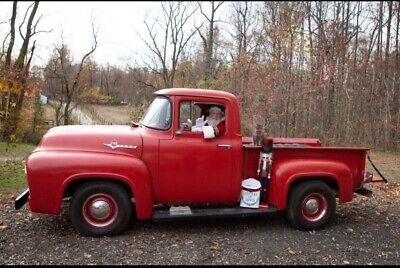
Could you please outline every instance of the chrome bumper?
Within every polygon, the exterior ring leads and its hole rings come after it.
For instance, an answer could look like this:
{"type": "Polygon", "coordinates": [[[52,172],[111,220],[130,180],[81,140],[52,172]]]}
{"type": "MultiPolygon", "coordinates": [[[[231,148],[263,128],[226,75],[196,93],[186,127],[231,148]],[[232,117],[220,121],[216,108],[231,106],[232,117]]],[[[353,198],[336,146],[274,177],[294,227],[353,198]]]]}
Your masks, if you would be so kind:
{"type": "Polygon", "coordinates": [[[17,210],[21,208],[28,200],[29,194],[29,188],[27,189],[16,198],[15,203],[15,209],[17,210]]]}

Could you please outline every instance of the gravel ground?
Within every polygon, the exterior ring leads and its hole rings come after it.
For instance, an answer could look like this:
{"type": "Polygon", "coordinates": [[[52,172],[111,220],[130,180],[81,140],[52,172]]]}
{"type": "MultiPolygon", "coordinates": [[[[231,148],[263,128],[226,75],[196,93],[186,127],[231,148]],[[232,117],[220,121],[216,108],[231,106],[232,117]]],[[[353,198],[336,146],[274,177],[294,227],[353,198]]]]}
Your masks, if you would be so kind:
{"type": "Polygon", "coordinates": [[[60,265],[119,264],[185,264],[200,265],[215,264],[292,265],[309,264],[400,265],[400,183],[392,184],[377,184],[370,188],[375,192],[372,198],[358,196],[350,203],[338,205],[335,220],[322,230],[305,232],[292,229],[281,214],[258,218],[192,220],[169,222],[135,222],[121,235],[113,237],[92,238],[80,236],[73,228],[66,212],[59,216],[46,215],[30,213],[26,205],[19,211],[14,210],[13,203],[17,194],[0,194],[0,265],[17,264],[56,264],[60,265]]]}

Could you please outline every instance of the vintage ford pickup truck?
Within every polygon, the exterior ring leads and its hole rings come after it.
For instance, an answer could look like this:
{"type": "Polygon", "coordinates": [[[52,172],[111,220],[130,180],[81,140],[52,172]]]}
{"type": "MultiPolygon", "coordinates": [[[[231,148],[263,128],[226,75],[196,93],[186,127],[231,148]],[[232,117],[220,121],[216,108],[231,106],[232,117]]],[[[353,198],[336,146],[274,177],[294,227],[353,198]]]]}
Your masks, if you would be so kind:
{"type": "Polygon", "coordinates": [[[288,221],[296,228],[303,230],[319,229],[325,225],[334,217],[337,197],[339,203],[351,202],[354,191],[364,195],[372,193],[363,187],[365,183],[384,181],[365,171],[367,148],[323,147],[318,139],[298,138],[272,138],[272,158],[264,206],[249,208],[239,206],[242,190],[242,182],[249,178],[260,179],[258,172],[261,146],[252,144],[252,138],[241,136],[239,108],[237,98],[231,93],[213,90],[172,88],[155,91],[155,98],[141,121],[130,126],[84,126],[80,125],[54,127],[45,134],[38,146],[27,159],[25,167],[29,188],[14,201],[17,210],[29,201],[30,210],[35,213],[60,214],[63,201],[70,201],[69,212],[72,224],[81,234],[91,236],[114,235],[124,230],[133,216],[138,220],[160,220],[207,217],[261,216],[285,210],[288,221]],[[189,122],[195,122],[198,117],[207,116],[208,108],[218,106],[224,114],[225,131],[214,138],[206,139],[201,131],[192,131],[194,126],[187,128],[189,122]]]}

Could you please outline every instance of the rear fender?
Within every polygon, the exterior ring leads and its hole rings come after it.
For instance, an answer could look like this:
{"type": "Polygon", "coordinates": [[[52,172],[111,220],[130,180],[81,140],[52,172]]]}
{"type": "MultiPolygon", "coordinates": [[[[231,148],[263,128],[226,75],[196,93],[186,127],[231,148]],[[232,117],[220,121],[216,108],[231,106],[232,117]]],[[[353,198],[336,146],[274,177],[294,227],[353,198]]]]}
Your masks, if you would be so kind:
{"type": "Polygon", "coordinates": [[[297,158],[293,160],[277,161],[272,168],[272,174],[269,192],[269,196],[268,201],[273,204],[274,204],[280,209],[285,209],[289,192],[291,188],[296,182],[310,180],[317,180],[321,178],[332,180],[335,182],[338,188],[339,200],[341,203],[351,201],[352,197],[353,182],[349,168],[343,163],[336,161],[330,161],[311,159],[302,159],[300,162],[297,158]]]}

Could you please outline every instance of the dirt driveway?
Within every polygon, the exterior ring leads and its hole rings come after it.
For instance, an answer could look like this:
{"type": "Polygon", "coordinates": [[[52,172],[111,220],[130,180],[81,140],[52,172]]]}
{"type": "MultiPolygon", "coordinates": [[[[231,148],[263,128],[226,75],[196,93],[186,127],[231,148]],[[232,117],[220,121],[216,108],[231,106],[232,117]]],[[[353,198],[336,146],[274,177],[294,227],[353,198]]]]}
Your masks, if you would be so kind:
{"type": "Polygon", "coordinates": [[[223,219],[180,221],[155,223],[151,222],[136,222],[121,235],[114,237],[91,238],[79,236],[73,228],[65,211],[60,217],[30,213],[26,206],[18,212],[13,209],[14,194],[0,194],[0,264],[161,264],[253,264],[257,265],[290,264],[371,264],[400,265],[400,184],[376,185],[372,188],[375,194],[370,199],[359,196],[351,203],[338,206],[335,220],[323,230],[304,232],[291,228],[281,214],[261,218],[223,219]]]}

